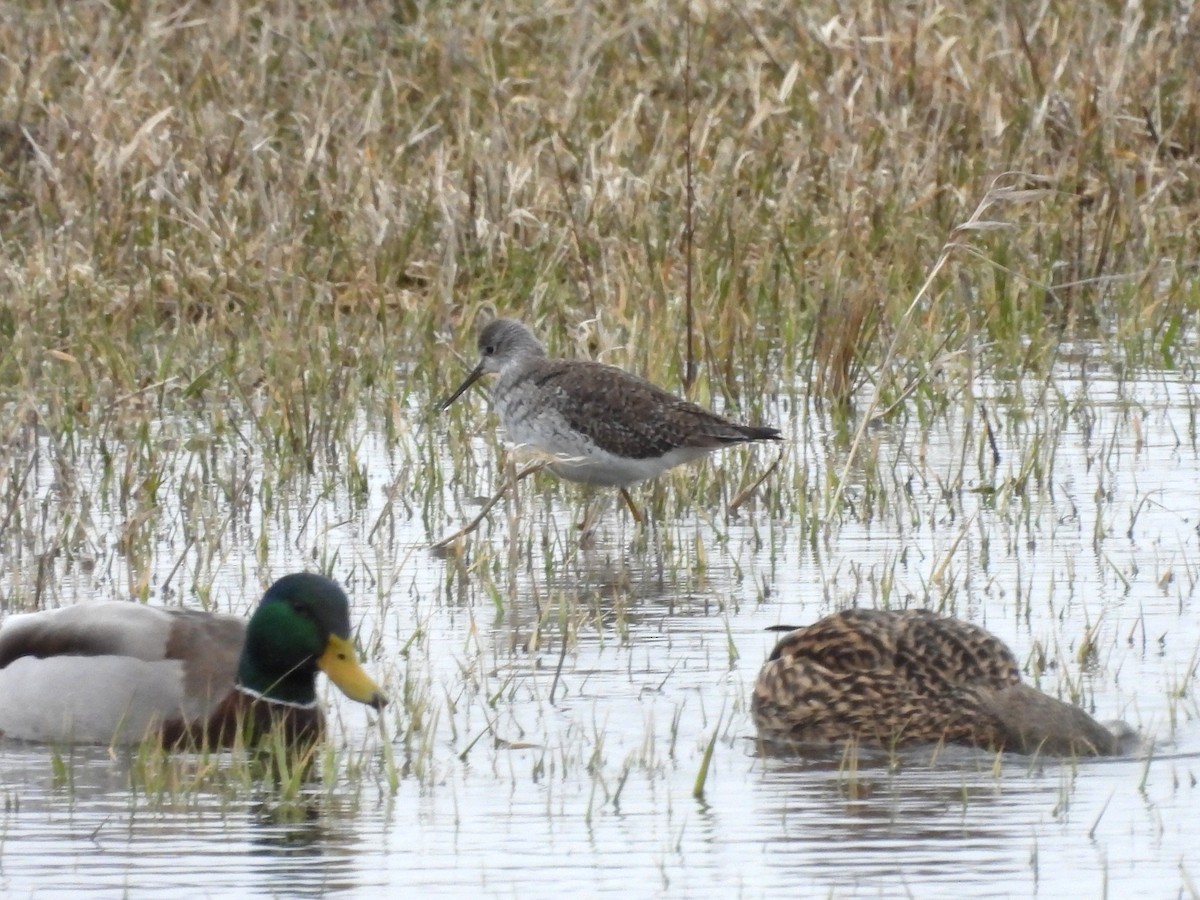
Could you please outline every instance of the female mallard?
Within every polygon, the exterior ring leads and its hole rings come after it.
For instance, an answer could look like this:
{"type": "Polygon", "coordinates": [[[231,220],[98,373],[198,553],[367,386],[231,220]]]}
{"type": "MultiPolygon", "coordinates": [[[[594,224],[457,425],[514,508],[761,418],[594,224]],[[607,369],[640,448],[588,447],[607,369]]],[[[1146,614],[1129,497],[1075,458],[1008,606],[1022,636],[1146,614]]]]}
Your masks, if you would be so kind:
{"type": "Polygon", "coordinates": [[[385,695],[361,667],[350,639],[349,603],[344,592],[334,581],[314,574],[285,575],[269,588],[249,621],[237,617],[154,607],[121,601],[88,604],[13,616],[0,629],[0,736],[41,742],[135,743],[157,733],[165,746],[229,746],[239,739],[252,742],[276,726],[291,744],[317,739],[324,723],[314,692],[319,668],[349,697],[378,709],[386,705],[385,695]]]}
{"type": "Polygon", "coordinates": [[[953,742],[991,749],[1070,755],[1099,755],[1119,752],[1119,739],[1081,710],[1021,683],[1016,659],[1005,643],[976,625],[918,610],[899,612],[853,609],[831,615],[809,626],[791,631],[777,644],[757,678],[752,700],[752,714],[762,739],[768,743],[789,745],[840,742],[852,739],[876,741],[887,746],[919,742],[953,742]]]}

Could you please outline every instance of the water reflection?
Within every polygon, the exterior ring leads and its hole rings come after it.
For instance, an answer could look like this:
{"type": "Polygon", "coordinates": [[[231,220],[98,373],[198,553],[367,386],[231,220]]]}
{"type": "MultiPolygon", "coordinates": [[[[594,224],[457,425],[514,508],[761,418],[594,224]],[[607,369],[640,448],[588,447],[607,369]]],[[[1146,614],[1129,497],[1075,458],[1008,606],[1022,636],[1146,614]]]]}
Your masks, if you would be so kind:
{"type": "MultiPolygon", "coordinates": [[[[807,505],[770,503],[731,521],[704,499],[666,519],[645,539],[613,508],[589,545],[573,530],[580,499],[571,490],[529,491],[514,515],[503,509],[456,553],[437,559],[425,549],[465,514],[455,472],[439,472],[432,501],[410,471],[425,452],[399,446],[364,417],[355,450],[369,489],[350,492],[340,472],[322,471],[283,496],[250,450],[207,444],[207,468],[246,488],[229,529],[229,494],[189,470],[187,454],[160,460],[159,483],[188,489],[159,495],[162,524],[146,537],[143,574],[110,538],[121,530],[119,499],[105,494],[103,453],[80,436],[73,464],[89,509],[70,508],[41,456],[12,504],[26,523],[80,522],[70,545],[91,547],[90,572],[64,553],[50,560],[43,601],[51,605],[124,595],[141,578],[152,601],[244,612],[269,573],[327,566],[348,585],[367,651],[399,702],[385,714],[402,772],[395,791],[376,767],[343,765],[339,779],[290,805],[217,778],[197,790],[135,790],[130,759],[78,748],[56,764],[52,750],[0,744],[0,890],[10,894],[72,891],[215,894],[416,891],[430,895],[662,894],[715,897],[791,894],[1175,894],[1200,880],[1193,868],[1200,732],[1196,690],[1200,604],[1195,603],[1200,467],[1192,419],[1194,386],[1181,380],[1110,384],[1061,372],[1052,387],[1071,402],[1045,403],[1046,384],[976,384],[981,400],[1027,396],[1017,415],[997,420],[998,468],[982,453],[978,424],[961,418],[896,420],[875,431],[846,489],[854,511],[824,527],[825,460],[844,458],[819,430],[808,431],[771,490],[792,492],[807,505]],[[1082,698],[1100,719],[1123,718],[1162,740],[1153,755],[1072,764],[942,750],[934,766],[926,756],[794,759],[755,756],[747,694],[779,623],[802,624],[851,605],[945,607],[1001,636],[1048,694],[1082,698]],[[718,741],[701,800],[693,797],[700,761],[715,733],[718,741]]],[[[31,598],[32,547],[52,544],[53,528],[5,546],[15,563],[0,573],[3,598],[31,598]]],[[[380,736],[368,719],[328,697],[339,760],[380,736]]],[[[181,441],[204,423],[163,423],[181,441]]],[[[191,785],[185,762],[173,783],[191,785]]]]}
{"type": "Polygon", "coordinates": [[[188,789],[189,777],[197,777],[195,761],[183,756],[169,761],[179,771],[165,794],[147,786],[134,753],[110,754],[106,748],[75,747],[59,753],[49,748],[3,742],[0,746],[0,790],[6,802],[0,820],[5,840],[0,847],[0,888],[36,885],[39,892],[53,893],[86,890],[146,894],[167,890],[174,895],[258,892],[314,895],[360,888],[358,807],[316,787],[287,802],[262,794],[243,800],[217,777],[212,790],[188,789]]]}
{"type": "MultiPolygon", "coordinates": [[[[761,814],[759,835],[771,859],[797,876],[827,884],[887,887],[904,883],[948,886],[968,879],[977,886],[971,893],[1022,891],[1020,884],[1036,885],[1039,875],[1034,852],[1038,831],[1065,815],[1080,780],[1097,774],[1054,761],[1030,771],[1019,757],[997,760],[984,754],[954,754],[954,758],[941,758],[938,765],[867,766],[850,773],[827,764],[785,764],[773,759],[754,785],[761,814]],[[1002,883],[989,880],[1000,877],[1016,880],[1002,883]]],[[[1069,883],[1070,873],[1057,870],[1051,879],[1069,883]]]]}
{"type": "Polygon", "coordinates": [[[254,883],[265,892],[301,896],[320,896],[332,891],[348,891],[359,886],[357,859],[360,839],[353,826],[356,814],[351,808],[341,808],[327,797],[310,796],[282,807],[270,799],[251,805],[247,812],[250,839],[247,852],[253,871],[259,875],[254,883]]]}

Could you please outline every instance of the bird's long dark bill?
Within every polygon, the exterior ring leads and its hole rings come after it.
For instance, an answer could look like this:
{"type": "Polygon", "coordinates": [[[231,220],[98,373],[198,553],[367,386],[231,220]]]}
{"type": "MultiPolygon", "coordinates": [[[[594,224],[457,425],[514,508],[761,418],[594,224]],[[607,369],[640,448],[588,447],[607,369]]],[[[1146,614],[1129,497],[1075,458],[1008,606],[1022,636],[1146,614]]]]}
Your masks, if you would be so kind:
{"type": "Polygon", "coordinates": [[[476,381],[484,374],[482,364],[473,370],[459,387],[444,401],[440,404],[439,409],[443,412],[476,381]]]}
{"type": "Polygon", "coordinates": [[[324,651],[317,661],[317,665],[343,693],[352,699],[369,705],[377,709],[383,708],[387,703],[387,697],[372,678],[362,669],[355,650],[349,639],[331,635],[324,651]]]}

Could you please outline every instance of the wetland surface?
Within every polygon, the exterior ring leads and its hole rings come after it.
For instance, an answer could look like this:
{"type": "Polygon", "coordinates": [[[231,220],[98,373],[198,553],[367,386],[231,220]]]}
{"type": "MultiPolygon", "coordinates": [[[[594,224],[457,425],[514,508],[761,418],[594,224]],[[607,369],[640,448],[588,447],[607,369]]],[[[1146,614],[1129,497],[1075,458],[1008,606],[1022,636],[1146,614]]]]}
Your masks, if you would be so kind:
{"type": "MultiPolygon", "coordinates": [[[[460,422],[412,408],[400,437],[389,441],[364,418],[354,451],[363,482],[344,477],[345,461],[321,460],[301,491],[274,494],[254,454],[231,451],[185,421],[163,424],[162,524],[141,546],[153,564],[148,600],[245,612],[269,576],[319,566],[348,586],[367,663],[398,701],[379,718],[329,691],[332,743],[323,779],[285,803],[260,787],[225,784],[187,757],[173,761],[164,780],[130,754],[0,744],[0,888],[10,897],[88,890],[134,896],[343,893],[366,896],[408,887],[429,895],[546,896],[566,893],[713,896],[821,895],[1192,896],[1200,732],[1195,695],[1200,626],[1196,595],[1200,498],[1194,385],[1174,374],[1114,382],[1080,355],[1040,383],[977,382],[969,402],[927,426],[902,418],[867,427],[845,491],[865,515],[830,529],[779,511],[778,492],[804,491],[845,460],[849,438],[822,431],[823,418],[767,405],[790,439],[783,465],[734,518],[690,468],[638,493],[683,494],[691,504],[644,534],[611,502],[591,542],[574,531],[584,494],[548,477],[530,482],[455,553],[438,557],[428,547],[470,512],[474,496],[499,483],[496,430],[477,394],[460,422]],[[1153,751],[1113,760],[1054,761],[957,749],[803,759],[758,757],[747,710],[749,685],[772,642],[767,625],[806,623],[845,605],[929,606],[981,623],[1011,644],[1029,679],[1107,719],[1122,719],[1154,739],[1153,751]],[[457,473],[448,452],[426,473],[416,463],[428,443],[468,444],[481,472],[457,473]],[[717,736],[702,799],[692,796],[705,748],[717,736]],[[999,460],[979,422],[986,407],[999,460]]],[[[45,566],[44,606],[130,594],[130,548],[111,539],[130,512],[103,471],[121,465],[119,444],[76,446],[71,491],[53,462],[60,456],[29,431],[31,469],[20,498],[21,543],[11,542],[5,595],[19,595],[45,566]],[[64,519],[74,531],[51,561],[38,555],[64,519]]],[[[770,464],[772,453],[717,456],[729,479],[770,464]]]]}

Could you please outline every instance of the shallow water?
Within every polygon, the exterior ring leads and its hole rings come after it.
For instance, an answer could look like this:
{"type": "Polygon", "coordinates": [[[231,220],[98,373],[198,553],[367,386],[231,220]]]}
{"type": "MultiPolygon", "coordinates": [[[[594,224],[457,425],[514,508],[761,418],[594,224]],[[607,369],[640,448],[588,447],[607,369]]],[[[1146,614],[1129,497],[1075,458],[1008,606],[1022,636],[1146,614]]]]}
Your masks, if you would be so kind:
{"type": "MultiPolygon", "coordinates": [[[[99,749],[77,749],[58,764],[49,748],[0,743],[0,888],[7,897],[82,891],[202,895],[343,893],[369,895],[407,886],[431,895],[543,896],[568,892],[731,897],[774,894],[1030,896],[1191,895],[1200,881],[1195,855],[1200,739],[1196,697],[1200,626],[1196,597],[1200,470],[1192,384],[1169,375],[1130,383],[1107,381],[1076,360],[1050,384],[975,384],[995,431],[998,466],[969,403],[922,428],[916,417],[867,429],[865,463],[851,468],[846,495],[856,514],[820,530],[771,499],[770,490],[828,500],[825,471],[842,468],[847,446],[819,430],[820,418],[784,422],[792,437],[788,457],[765,493],[728,522],[711,491],[643,537],[614,504],[587,548],[571,526],[582,505],[579,489],[538,482],[514,509],[500,505],[461,557],[435,557],[427,545],[458,526],[493,483],[493,425],[475,405],[482,435],[436,434],[458,420],[429,420],[414,411],[412,434],[391,447],[365,423],[356,452],[369,489],[356,495],[322,469],[295,493],[273,495],[264,467],[195,440],[187,422],[161,425],[178,452],[164,459],[159,521],[138,559],[116,540],[138,504],[105,496],[100,451],[82,444],[71,463],[86,492],[65,490],[50,453],[35,463],[23,497],[20,540],[9,534],[1,590],[8,605],[70,603],[122,595],[146,580],[152,601],[246,611],[265,581],[296,568],[325,567],[350,589],[369,665],[397,697],[406,689],[421,700],[420,730],[397,702],[382,717],[330,694],[340,774],[283,808],[266,790],[205,787],[162,798],[131,789],[131,760],[99,749]],[[765,626],[802,623],[854,604],[941,608],[985,625],[1008,642],[1043,690],[1080,700],[1101,719],[1123,719],[1154,740],[1153,754],[1074,763],[963,751],[908,750],[897,760],[866,752],[854,760],[757,757],[747,710],[749,685],[773,640],[765,626]],[[423,447],[469,442],[479,471],[430,473],[422,469],[423,447]],[[52,558],[54,578],[36,580],[55,521],[78,522],[70,551],[52,558]],[[706,744],[718,736],[702,801],[692,795],[706,744]],[[393,793],[386,777],[385,741],[403,771],[393,793]],[[229,483],[252,485],[230,508],[229,483]]],[[[735,471],[748,457],[729,452],[719,463],[735,471]]],[[[689,486],[687,476],[666,486],[668,496],[689,486]]]]}

